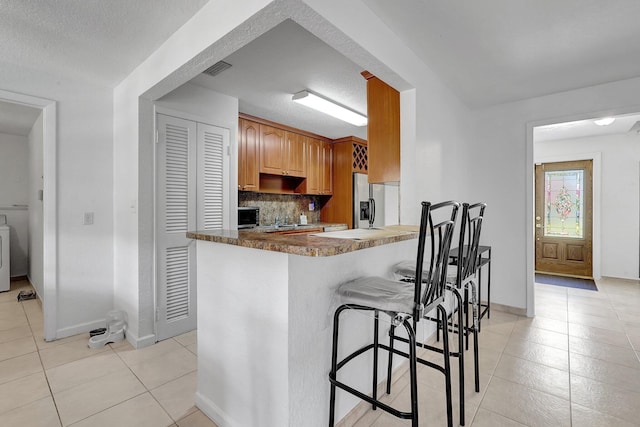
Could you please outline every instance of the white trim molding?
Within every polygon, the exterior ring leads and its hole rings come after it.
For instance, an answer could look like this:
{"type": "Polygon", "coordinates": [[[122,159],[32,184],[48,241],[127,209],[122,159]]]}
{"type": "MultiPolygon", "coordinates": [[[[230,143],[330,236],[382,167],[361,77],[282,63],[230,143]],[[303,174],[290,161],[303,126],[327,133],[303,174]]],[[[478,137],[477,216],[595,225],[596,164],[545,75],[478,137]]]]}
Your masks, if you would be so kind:
{"type": "Polygon", "coordinates": [[[43,110],[43,180],[44,184],[43,193],[43,293],[44,337],[47,342],[57,339],[57,285],[58,279],[57,258],[57,108],[56,101],[17,93],[0,90],[0,101],[37,108],[43,110]]]}

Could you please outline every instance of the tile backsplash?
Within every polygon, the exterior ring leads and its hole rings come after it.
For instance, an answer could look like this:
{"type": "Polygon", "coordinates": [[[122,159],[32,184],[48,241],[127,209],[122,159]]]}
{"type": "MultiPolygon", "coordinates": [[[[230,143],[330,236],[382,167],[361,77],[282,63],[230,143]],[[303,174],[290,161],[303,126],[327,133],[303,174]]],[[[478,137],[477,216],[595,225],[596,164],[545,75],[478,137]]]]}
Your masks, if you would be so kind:
{"type": "Polygon", "coordinates": [[[239,191],[238,202],[240,207],[249,206],[260,207],[260,225],[269,225],[274,223],[276,216],[278,216],[283,224],[287,216],[290,223],[299,223],[300,213],[306,214],[308,223],[316,223],[320,221],[320,210],[322,206],[326,201],[326,197],[318,196],[286,194],[276,194],[247,192],[239,191]],[[316,205],[314,211],[309,211],[309,203],[316,205]]]}

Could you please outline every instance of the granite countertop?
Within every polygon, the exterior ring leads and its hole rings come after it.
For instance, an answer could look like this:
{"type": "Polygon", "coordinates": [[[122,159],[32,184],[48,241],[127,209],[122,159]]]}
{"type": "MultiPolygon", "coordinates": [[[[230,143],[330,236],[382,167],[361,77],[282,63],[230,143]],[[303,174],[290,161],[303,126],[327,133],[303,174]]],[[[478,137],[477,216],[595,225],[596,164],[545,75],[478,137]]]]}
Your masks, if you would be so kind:
{"type": "Polygon", "coordinates": [[[371,230],[363,229],[336,231],[324,233],[285,234],[277,233],[262,233],[253,231],[233,230],[195,231],[186,233],[188,238],[219,243],[304,256],[331,256],[416,238],[417,239],[419,226],[396,225],[381,227],[371,230]]]}

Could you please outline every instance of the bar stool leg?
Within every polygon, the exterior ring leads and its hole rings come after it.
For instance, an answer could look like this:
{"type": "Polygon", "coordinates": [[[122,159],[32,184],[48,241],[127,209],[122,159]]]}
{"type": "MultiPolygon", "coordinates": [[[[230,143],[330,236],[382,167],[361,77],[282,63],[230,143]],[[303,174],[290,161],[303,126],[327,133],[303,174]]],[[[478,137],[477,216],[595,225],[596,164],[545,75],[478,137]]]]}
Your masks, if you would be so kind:
{"type": "Polygon", "coordinates": [[[476,392],[480,392],[479,374],[479,360],[478,337],[478,332],[474,327],[474,359],[475,381],[475,390],[476,392]]]}
{"type": "Polygon", "coordinates": [[[452,292],[455,296],[458,304],[457,316],[458,328],[457,327],[458,335],[458,342],[459,386],[459,401],[460,421],[460,425],[465,426],[465,391],[464,368],[464,351],[463,347],[464,343],[464,339],[463,335],[464,331],[462,307],[463,301],[462,296],[457,288],[453,288],[452,292]]]}
{"type": "Polygon", "coordinates": [[[465,345],[467,351],[469,348],[469,338],[468,334],[469,328],[469,295],[468,288],[466,285],[464,288],[464,303],[465,325],[465,338],[466,343],[465,345]]]}
{"type": "MultiPolygon", "coordinates": [[[[334,314],[333,329],[332,356],[331,367],[329,375],[331,379],[336,380],[337,363],[338,343],[339,317],[343,310],[347,308],[346,306],[340,306],[334,314]]],[[[336,388],[335,384],[331,383],[330,394],[330,404],[329,423],[329,427],[333,427],[335,418],[335,408],[336,388]]]]}
{"type": "Polygon", "coordinates": [[[490,320],[491,304],[490,306],[491,297],[490,299],[491,289],[491,257],[491,247],[488,251],[488,255],[489,259],[488,264],[487,288],[487,316],[490,320]]]}
{"type": "MultiPolygon", "coordinates": [[[[453,427],[452,405],[451,390],[451,378],[450,355],[448,336],[448,327],[444,326],[442,330],[443,346],[444,368],[447,411],[448,427],[453,427]]],[[[438,305],[438,310],[441,314],[443,319],[447,319],[446,309],[442,305],[438,305]]]]}
{"type": "Polygon", "coordinates": [[[419,427],[418,416],[419,416],[418,409],[417,373],[417,362],[416,345],[415,328],[409,323],[407,319],[404,319],[403,324],[407,331],[409,342],[409,360],[410,382],[411,405],[412,419],[412,427],[419,427]]]}
{"type": "Polygon", "coordinates": [[[386,393],[389,394],[391,393],[392,370],[393,354],[395,338],[395,325],[392,323],[390,327],[389,336],[390,336],[389,345],[390,349],[389,354],[388,361],[387,378],[386,393]]]}
{"type": "MultiPolygon", "coordinates": [[[[373,374],[372,395],[373,399],[377,400],[377,396],[378,370],[378,359],[379,341],[378,337],[379,327],[379,311],[375,309],[374,322],[374,330],[373,367],[373,374]]],[[[375,410],[377,409],[377,405],[372,403],[372,409],[375,410]]]]}
{"type": "Polygon", "coordinates": [[[481,299],[482,293],[481,288],[482,290],[482,269],[478,267],[477,273],[478,277],[477,290],[477,297],[478,313],[477,326],[478,332],[481,332],[481,321],[483,316],[482,315],[482,304],[481,299]]]}
{"type": "Polygon", "coordinates": [[[472,293],[473,315],[474,356],[475,384],[476,393],[480,391],[479,384],[479,354],[478,343],[479,323],[479,319],[481,316],[480,298],[479,289],[476,293],[475,283],[472,281],[470,284],[472,293]]]}

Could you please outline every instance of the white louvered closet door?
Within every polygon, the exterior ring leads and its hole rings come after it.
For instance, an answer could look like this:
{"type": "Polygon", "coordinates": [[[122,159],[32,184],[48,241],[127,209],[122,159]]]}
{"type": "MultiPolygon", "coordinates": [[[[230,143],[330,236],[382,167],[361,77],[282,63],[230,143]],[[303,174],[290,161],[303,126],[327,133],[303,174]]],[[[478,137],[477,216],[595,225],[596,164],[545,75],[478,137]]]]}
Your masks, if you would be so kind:
{"type": "Polygon", "coordinates": [[[220,229],[228,225],[228,219],[224,213],[224,206],[228,206],[227,175],[229,157],[224,153],[229,143],[229,130],[167,115],[157,114],[158,139],[157,150],[157,208],[156,212],[157,288],[156,324],[158,340],[163,340],[195,329],[197,324],[196,301],[196,243],[186,238],[186,231],[220,229]]]}
{"type": "Polygon", "coordinates": [[[197,175],[197,230],[208,230],[228,228],[224,214],[223,206],[229,206],[228,193],[225,189],[229,187],[226,182],[228,174],[224,173],[228,168],[229,157],[225,152],[229,139],[229,130],[207,124],[197,123],[197,156],[198,160],[197,175]]]}

